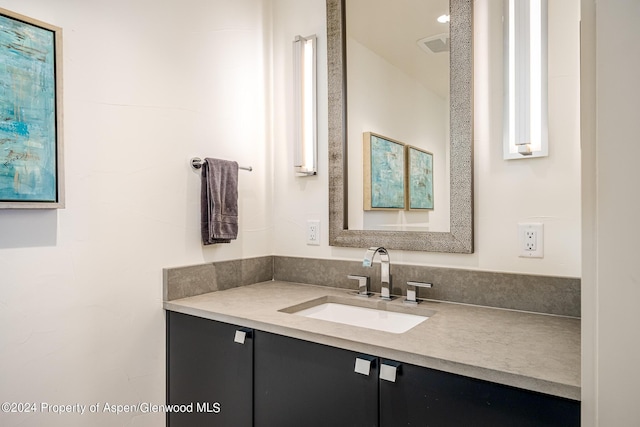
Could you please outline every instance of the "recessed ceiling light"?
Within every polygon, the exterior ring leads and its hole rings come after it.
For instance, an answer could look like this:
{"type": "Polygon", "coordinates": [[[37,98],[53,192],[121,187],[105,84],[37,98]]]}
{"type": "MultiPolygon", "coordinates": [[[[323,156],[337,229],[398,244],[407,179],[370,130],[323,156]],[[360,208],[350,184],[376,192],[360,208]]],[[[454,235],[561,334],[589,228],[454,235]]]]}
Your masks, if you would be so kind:
{"type": "Polygon", "coordinates": [[[446,23],[450,22],[450,15],[442,15],[437,18],[437,21],[441,23],[446,23]]]}

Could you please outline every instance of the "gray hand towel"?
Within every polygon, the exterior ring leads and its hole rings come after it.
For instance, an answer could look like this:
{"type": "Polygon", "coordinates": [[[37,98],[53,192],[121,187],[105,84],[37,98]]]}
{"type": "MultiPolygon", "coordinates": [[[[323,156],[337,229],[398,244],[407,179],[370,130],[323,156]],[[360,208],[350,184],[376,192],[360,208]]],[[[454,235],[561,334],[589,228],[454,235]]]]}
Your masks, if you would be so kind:
{"type": "Polygon", "coordinates": [[[219,243],[229,243],[233,239],[237,239],[238,227],[238,162],[209,158],[205,158],[202,167],[201,206],[201,232],[204,245],[219,243]]]}

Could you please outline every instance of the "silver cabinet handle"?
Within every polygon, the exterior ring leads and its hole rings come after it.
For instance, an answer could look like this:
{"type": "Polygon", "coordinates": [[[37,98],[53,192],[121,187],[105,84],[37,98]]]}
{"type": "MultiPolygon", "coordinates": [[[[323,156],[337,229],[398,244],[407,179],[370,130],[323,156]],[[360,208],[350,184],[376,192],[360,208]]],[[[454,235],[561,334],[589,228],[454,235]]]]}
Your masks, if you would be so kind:
{"type": "Polygon", "coordinates": [[[240,344],[244,344],[246,339],[252,337],[252,329],[242,328],[235,331],[234,342],[240,344]]]}
{"type": "Polygon", "coordinates": [[[417,288],[421,287],[424,288],[431,288],[434,286],[429,283],[411,281],[407,281],[407,293],[406,298],[404,302],[408,304],[418,304],[417,295],[417,288]]]}
{"type": "Polygon", "coordinates": [[[368,376],[370,375],[370,371],[375,361],[375,358],[370,356],[356,356],[354,371],[356,373],[368,376]]]}
{"type": "Polygon", "coordinates": [[[387,361],[381,363],[380,367],[380,371],[379,378],[386,381],[395,383],[396,381],[397,375],[401,367],[400,363],[387,361]]]}

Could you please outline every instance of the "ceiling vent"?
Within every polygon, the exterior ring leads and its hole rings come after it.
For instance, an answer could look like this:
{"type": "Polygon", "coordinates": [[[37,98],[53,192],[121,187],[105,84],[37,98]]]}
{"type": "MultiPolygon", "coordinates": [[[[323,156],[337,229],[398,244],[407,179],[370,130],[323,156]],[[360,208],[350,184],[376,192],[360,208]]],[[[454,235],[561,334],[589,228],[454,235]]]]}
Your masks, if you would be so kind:
{"type": "Polygon", "coordinates": [[[432,54],[439,53],[446,53],[450,51],[450,37],[448,33],[443,33],[438,35],[422,38],[417,41],[417,45],[422,49],[428,53],[432,54]]]}

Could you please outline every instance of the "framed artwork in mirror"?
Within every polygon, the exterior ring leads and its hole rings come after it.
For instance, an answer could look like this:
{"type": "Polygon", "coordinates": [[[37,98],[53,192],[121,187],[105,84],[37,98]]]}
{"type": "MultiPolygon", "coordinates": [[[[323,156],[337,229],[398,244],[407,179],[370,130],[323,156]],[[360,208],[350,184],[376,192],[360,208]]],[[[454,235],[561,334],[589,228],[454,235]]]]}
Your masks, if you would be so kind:
{"type": "Polygon", "coordinates": [[[407,163],[408,197],[408,206],[409,210],[430,210],[434,208],[433,169],[433,154],[429,152],[413,146],[406,146],[407,163]]]}
{"type": "Polygon", "coordinates": [[[363,136],[364,204],[364,210],[404,210],[406,205],[406,190],[405,144],[401,142],[370,132],[365,132],[363,136]]]}
{"type": "Polygon", "coordinates": [[[0,8],[0,208],[64,208],[62,140],[62,88],[61,65],[62,29],[0,8]]]}

